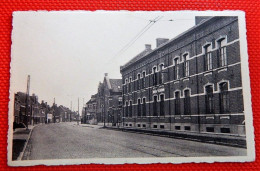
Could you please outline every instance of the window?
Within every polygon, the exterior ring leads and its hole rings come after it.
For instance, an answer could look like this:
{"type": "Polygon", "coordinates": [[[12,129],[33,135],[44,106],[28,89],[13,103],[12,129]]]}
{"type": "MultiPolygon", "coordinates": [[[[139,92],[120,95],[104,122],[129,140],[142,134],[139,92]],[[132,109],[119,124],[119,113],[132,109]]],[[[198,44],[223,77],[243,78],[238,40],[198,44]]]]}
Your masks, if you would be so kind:
{"type": "Polygon", "coordinates": [[[211,70],[212,68],[212,55],[210,51],[209,53],[209,49],[210,45],[206,45],[208,46],[204,46],[205,53],[204,60],[204,65],[205,71],[211,70]]]}
{"type": "Polygon", "coordinates": [[[154,86],[157,85],[157,78],[156,67],[154,67],[153,70],[153,84],[154,86]]]}
{"type": "Polygon", "coordinates": [[[159,80],[159,84],[162,84],[163,82],[163,70],[164,64],[160,64],[160,69],[159,80]]]}
{"type": "Polygon", "coordinates": [[[179,79],[179,58],[175,58],[174,61],[174,75],[175,79],[179,79]]]}
{"type": "Polygon", "coordinates": [[[221,133],[230,133],[230,128],[220,128],[221,133]]]}
{"type": "Polygon", "coordinates": [[[141,86],[141,74],[138,74],[137,77],[137,90],[140,90],[141,86]]]}
{"type": "Polygon", "coordinates": [[[178,92],[175,92],[175,115],[180,115],[180,92],[176,91],[178,92]]]}
{"type": "Polygon", "coordinates": [[[153,109],[153,116],[158,116],[157,111],[157,96],[154,96],[153,109]]]}
{"type": "Polygon", "coordinates": [[[160,104],[160,116],[164,116],[165,115],[164,104],[164,95],[162,95],[164,94],[160,95],[160,101],[161,99],[160,104]]]}
{"type": "Polygon", "coordinates": [[[129,117],[132,117],[132,101],[130,101],[129,112],[129,117]]]}
{"type": "Polygon", "coordinates": [[[226,50],[226,46],[224,46],[225,38],[218,40],[218,57],[219,67],[222,67],[227,65],[227,57],[226,50]]]}
{"type": "Polygon", "coordinates": [[[220,113],[228,113],[229,111],[229,103],[228,88],[228,83],[226,82],[219,84],[220,92],[219,99],[220,97],[220,113]]]}
{"type": "Polygon", "coordinates": [[[206,109],[206,113],[209,114],[213,114],[214,112],[214,108],[213,103],[214,105],[213,94],[213,86],[211,85],[209,85],[205,87],[206,93],[205,99],[206,109]]]}
{"type": "Polygon", "coordinates": [[[128,106],[128,102],[126,102],[125,110],[125,114],[127,118],[129,116],[128,113],[128,109],[129,111],[128,106]]]}
{"type": "Polygon", "coordinates": [[[126,79],[125,82],[126,86],[124,87],[126,88],[125,92],[128,93],[129,89],[128,88],[128,79],[126,79]]]}
{"type": "Polygon", "coordinates": [[[146,99],[144,97],[143,99],[142,110],[143,108],[142,115],[145,116],[146,116],[146,99]]]}
{"type": "Polygon", "coordinates": [[[129,92],[133,91],[132,90],[132,86],[131,88],[132,82],[132,78],[129,78],[129,92]]]}
{"type": "Polygon", "coordinates": [[[179,126],[175,126],[175,130],[180,130],[182,128],[179,126]]]}
{"type": "Polygon", "coordinates": [[[206,132],[214,132],[214,127],[206,127],[206,132]]]}
{"type": "Polygon", "coordinates": [[[142,75],[142,88],[145,88],[145,72],[143,72],[142,75]]]}
{"type": "Polygon", "coordinates": [[[191,129],[191,127],[189,126],[185,126],[184,129],[190,131],[191,129]]]}
{"type": "Polygon", "coordinates": [[[183,74],[184,72],[184,77],[190,76],[189,75],[189,61],[187,60],[188,54],[184,54],[183,57],[184,62],[184,66],[183,69],[184,67],[184,71],[183,74]]]}
{"type": "Polygon", "coordinates": [[[184,114],[186,115],[190,115],[191,114],[190,109],[190,91],[189,90],[185,90],[184,93],[184,97],[185,95],[184,100],[184,114]]]}
{"type": "Polygon", "coordinates": [[[138,108],[137,112],[137,116],[140,117],[141,115],[141,99],[138,99],[138,104],[137,108],[138,108]]]}

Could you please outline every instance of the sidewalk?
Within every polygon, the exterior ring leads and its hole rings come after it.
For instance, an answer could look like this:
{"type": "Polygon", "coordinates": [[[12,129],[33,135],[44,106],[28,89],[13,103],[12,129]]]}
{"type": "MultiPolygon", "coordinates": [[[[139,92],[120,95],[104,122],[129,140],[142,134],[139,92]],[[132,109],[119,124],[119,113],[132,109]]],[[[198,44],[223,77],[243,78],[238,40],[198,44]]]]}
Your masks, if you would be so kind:
{"type": "Polygon", "coordinates": [[[172,138],[176,138],[194,141],[217,144],[222,145],[231,146],[235,147],[246,148],[246,138],[245,136],[231,135],[222,134],[204,133],[193,132],[179,131],[175,131],[166,130],[150,129],[146,129],[126,128],[120,128],[109,126],[105,128],[120,131],[124,131],[136,133],[147,134],[151,135],[162,136],[172,138]]]}
{"type": "Polygon", "coordinates": [[[15,160],[21,160],[23,156],[23,154],[26,148],[28,142],[30,138],[32,130],[36,126],[30,125],[29,124],[28,129],[24,128],[16,128],[14,132],[13,133],[13,142],[12,159],[15,160]]]}

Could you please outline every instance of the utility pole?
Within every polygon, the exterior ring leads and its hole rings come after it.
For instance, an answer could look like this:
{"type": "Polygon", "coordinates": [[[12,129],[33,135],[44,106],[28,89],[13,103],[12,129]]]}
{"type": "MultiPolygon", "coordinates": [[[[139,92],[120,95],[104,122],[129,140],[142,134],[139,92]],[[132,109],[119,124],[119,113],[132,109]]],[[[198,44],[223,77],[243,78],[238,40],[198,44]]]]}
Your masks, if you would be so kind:
{"type": "Polygon", "coordinates": [[[55,99],[54,97],[53,110],[54,123],[56,123],[55,110],[55,99]]]}
{"type": "Polygon", "coordinates": [[[25,108],[26,112],[25,110],[26,116],[26,127],[28,130],[28,107],[29,103],[28,105],[29,101],[29,96],[30,82],[30,75],[28,75],[27,79],[27,83],[26,98],[26,110],[25,108]]]}
{"type": "Polygon", "coordinates": [[[71,122],[72,109],[72,102],[71,100],[70,111],[70,119],[69,117],[70,121],[71,122]]]}
{"type": "Polygon", "coordinates": [[[106,96],[104,94],[104,127],[106,127],[106,96]]]}
{"type": "Polygon", "coordinates": [[[79,125],[79,97],[78,99],[78,114],[77,121],[77,125],[79,125]]]}

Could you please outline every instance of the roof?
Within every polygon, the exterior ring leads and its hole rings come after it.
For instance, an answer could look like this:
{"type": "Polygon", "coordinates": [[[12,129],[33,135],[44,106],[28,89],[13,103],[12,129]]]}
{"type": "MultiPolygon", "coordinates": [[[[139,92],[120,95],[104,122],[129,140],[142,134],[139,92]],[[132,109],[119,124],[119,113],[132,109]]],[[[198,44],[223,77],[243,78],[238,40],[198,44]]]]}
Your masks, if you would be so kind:
{"type": "Polygon", "coordinates": [[[150,49],[146,49],[134,57],[128,62],[124,65],[122,66],[125,67],[126,67],[132,64],[133,63],[134,63],[142,58],[154,50],[150,49]]]}
{"type": "Polygon", "coordinates": [[[91,99],[85,104],[88,104],[96,102],[96,100],[97,94],[93,94],[95,95],[91,95],[91,99]]]}
{"type": "Polygon", "coordinates": [[[122,79],[109,79],[109,84],[110,82],[111,88],[110,89],[114,92],[121,92],[122,90],[122,79]]]}
{"type": "Polygon", "coordinates": [[[21,103],[25,103],[26,101],[26,94],[22,92],[17,92],[17,94],[19,97],[19,99],[21,103]]]}

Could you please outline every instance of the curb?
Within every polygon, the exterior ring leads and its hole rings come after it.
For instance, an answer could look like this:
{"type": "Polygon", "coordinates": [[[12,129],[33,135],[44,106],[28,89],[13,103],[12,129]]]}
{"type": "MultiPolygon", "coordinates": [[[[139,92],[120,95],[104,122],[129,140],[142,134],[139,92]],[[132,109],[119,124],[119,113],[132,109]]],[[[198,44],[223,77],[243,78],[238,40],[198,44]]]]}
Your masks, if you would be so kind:
{"type": "Polygon", "coordinates": [[[17,161],[21,161],[24,155],[24,153],[27,147],[29,141],[31,137],[32,132],[35,127],[39,125],[37,125],[35,126],[31,129],[29,134],[26,140],[26,142],[23,148],[22,152],[20,152],[20,154],[18,158],[17,157],[17,161]]]}
{"type": "Polygon", "coordinates": [[[224,137],[212,137],[204,135],[191,135],[182,133],[170,132],[158,132],[150,130],[146,130],[128,129],[124,128],[102,127],[105,129],[109,129],[113,130],[133,133],[144,134],[148,135],[165,137],[172,138],[187,140],[192,141],[207,143],[212,144],[222,145],[236,147],[242,148],[246,148],[246,139],[244,139],[241,137],[234,137],[230,138],[224,137]]]}

